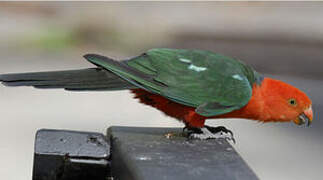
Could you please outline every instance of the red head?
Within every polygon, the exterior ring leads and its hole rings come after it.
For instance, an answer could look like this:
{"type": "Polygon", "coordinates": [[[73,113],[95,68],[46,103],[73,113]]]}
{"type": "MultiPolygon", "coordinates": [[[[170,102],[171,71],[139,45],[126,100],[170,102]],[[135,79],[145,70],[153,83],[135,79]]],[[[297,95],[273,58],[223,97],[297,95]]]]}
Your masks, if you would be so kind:
{"type": "Polygon", "coordinates": [[[288,84],[281,81],[268,78],[265,78],[260,86],[255,88],[257,94],[254,100],[258,99],[257,100],[261,99],[261,104],[259,104],[262,110],[263,115],[259,118],[265,122],[272,121],[292,121],[298,125],[303,125],[307,120],[307,126],[312,122],[313,116],[312,107],[312,103],[308,96],[303,92],[296,88],[288,84]]]}

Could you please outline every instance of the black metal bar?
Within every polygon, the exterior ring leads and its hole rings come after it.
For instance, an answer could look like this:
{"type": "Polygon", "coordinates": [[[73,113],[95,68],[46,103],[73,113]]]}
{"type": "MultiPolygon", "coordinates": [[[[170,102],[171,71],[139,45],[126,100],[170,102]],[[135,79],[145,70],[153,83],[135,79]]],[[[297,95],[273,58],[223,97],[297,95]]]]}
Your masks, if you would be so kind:
{"type": "Polygon", "coordinates": [[[189,140],[181,135],[182,129],[156,128],[113,127],[110,127],[107,132],[112,148],[112,156],[111,169],[113,177],[119,180],[195,180],[199,179],[204,180],[232,180],[236,179],[243,180],[254,180],[259,179],[239,155],[227,141],[222,139],[202,141],[198,140],[189,140]]]}
{"type": "Polygon", "coordinates": [[[122,180],[195,180],[197,179],[210,180],[218,179],[223,180],[254,180],[259,179],[253,172],[227,141],[222,139],[214,140],[189,140],[182,135],[182,129],[176,128],[151,128],[129,127],[112,127],[108,129],[107,138],[102,134],[97,133],[57,130],[38,130],[36,137],[33,176],[33,180],[105,180],[109,179],[122,180]],[[110,147],[109,142],[111,145],[111,154],[110,147]]]}

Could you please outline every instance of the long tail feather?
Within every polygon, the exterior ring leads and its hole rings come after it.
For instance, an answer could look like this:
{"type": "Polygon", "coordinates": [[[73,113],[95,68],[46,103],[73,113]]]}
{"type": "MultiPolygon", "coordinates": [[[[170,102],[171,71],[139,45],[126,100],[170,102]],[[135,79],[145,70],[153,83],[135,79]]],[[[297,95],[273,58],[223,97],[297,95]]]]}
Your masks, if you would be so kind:
{"type": "Polygon", "coordinates": [[[86,69],[62,71],[40,72],[30,73],[8,74],[4,74],[0,75],[0,82],[7,86],[32,86],[38,88],[63,88],[67,90],[83,91],[86,90],[88,91],[93,90],[116,90],[131,89],[135,87],[126,81],[122,79],[116,75],[104,69],[100,68],[89,68],[86,69]]]}

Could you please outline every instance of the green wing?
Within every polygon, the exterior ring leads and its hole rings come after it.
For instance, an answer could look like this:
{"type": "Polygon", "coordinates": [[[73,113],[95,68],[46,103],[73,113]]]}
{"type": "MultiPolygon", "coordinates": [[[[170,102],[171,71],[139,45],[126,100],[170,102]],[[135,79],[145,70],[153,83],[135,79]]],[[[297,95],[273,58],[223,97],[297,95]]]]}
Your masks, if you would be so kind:
{"type": "Polygon", "coordinates": [[[178,103],[189,106],[196,107],[196,112],[206,117],[224,114],[239,109],[246,105],[250,99],[252,94],[252,89],[251,85],[254,81],[255,72],[252,69],[241,62],[225,56],[207,51],[195,50],[167,49],[153,49],[140,56],[124,61],[118,62],[102,56],[96,55],[87,55],[84,57],[91,62],[108,70],[113,72],[134,85],[147,90],[153,93],[159,94],[178,103]]]}

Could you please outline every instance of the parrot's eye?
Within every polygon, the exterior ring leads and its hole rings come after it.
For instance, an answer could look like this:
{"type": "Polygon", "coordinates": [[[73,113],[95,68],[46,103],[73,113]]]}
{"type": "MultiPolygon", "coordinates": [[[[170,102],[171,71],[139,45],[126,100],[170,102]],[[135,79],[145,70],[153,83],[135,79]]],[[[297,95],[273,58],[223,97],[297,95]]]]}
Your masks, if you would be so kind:
{"type": "Polygon", "coordinates": [[[293,99],[289,99],[288,102],[290,105],[294,106],[298,105],[297,104],[296,100],[292,98],[293,99]]]}

